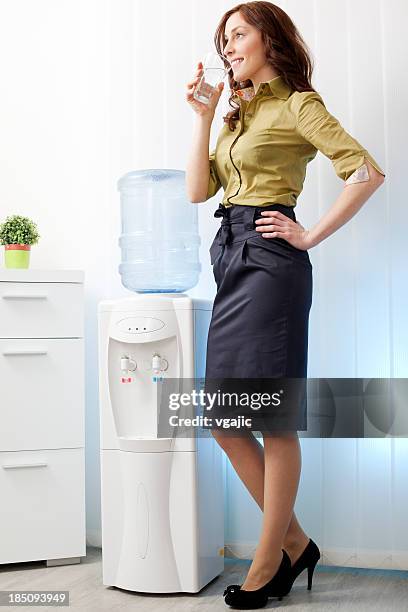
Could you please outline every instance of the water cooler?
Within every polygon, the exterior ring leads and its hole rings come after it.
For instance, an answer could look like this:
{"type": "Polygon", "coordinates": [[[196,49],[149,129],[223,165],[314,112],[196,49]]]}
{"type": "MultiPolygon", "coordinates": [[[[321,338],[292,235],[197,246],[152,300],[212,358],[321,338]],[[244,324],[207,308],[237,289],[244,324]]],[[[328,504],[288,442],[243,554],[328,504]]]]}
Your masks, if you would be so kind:
{"type": "Polygon", "coordinates": [[[158,387],[166,379],[199,379],[204,377],[207,332],[211,317],[212,301],[192,298],[183,292],[195,284],[197,268],[196,206],[188,202],[178,188],[184,181],[184,174],[177,171],[151,171],[127,174],[119,183],[122,207],[122,262],[120,270],[123,284],[136,293],[128,297],[100,302],[98,307],[99,378],[101,441],[101,495],[103,584],[146,593],[198,592],[224,570],[224,535],[222,451],[211,435],[160,437],[159,432],[158,387]],[[169,200],[175,211],[177,226],[172,228],[169,200]],[[187,224],[183,223],[183,206],[187,215],[187,224]],[[150,259],[144,267],[146,252],[150,259]],[[163,213],[167,219],[163,229],[163,213]]]}

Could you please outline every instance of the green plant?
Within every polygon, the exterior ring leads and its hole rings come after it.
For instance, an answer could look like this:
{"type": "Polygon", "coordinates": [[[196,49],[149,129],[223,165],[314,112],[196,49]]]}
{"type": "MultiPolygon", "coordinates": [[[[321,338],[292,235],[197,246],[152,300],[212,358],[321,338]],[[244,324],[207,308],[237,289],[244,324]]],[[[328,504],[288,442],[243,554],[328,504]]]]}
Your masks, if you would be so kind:
{"type": "Polygon", "coordinates": [[[29,245],[36,244],[40,236],[37,230],[37,225],[32,220],[27,217],[16,215],[8,216],[3,224],[0,224],[0,244],[24,244],[29,245]]]}

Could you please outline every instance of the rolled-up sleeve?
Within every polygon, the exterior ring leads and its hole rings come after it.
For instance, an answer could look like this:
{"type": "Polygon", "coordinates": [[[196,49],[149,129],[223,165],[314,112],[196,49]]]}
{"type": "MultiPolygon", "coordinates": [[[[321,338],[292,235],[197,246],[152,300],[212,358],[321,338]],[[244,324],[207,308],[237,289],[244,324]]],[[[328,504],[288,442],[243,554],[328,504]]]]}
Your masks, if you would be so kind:
{"type": "Polygon", "coordinates": [[[365,148],[343,128],[339,121],[327,110],[321,96],[316,92],[296,92],[296,104],[295,108],[296,120],[296,129],[301,136],[330,159],[339,178],[346,180],[360,167],[364,164],[365,157],[371,163],[378,172],[385,176],[384,172],[378,164],[365,148]]]}
{"type": "Polygon", "coordinates": [[[207,193],[205,200],[207,200],[215,195],[219,190],[222,185],[216,169],[215,158],[215,150],[209,155],[210,169],[209,181],[207,193]]]}

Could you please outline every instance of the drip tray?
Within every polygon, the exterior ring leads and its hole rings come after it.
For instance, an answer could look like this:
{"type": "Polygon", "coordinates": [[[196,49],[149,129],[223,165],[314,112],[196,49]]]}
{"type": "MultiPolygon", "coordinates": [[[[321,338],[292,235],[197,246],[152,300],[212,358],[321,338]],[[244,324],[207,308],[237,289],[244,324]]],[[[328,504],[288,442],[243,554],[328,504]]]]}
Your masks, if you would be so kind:
{"type": "Polygon", "coordinates": [[[118,440],[120,450],[135,452],[164,452],[173,450],[172,445],[173,438],[149,438],[127,437],[120,437],[119,435],[118,440]]]}

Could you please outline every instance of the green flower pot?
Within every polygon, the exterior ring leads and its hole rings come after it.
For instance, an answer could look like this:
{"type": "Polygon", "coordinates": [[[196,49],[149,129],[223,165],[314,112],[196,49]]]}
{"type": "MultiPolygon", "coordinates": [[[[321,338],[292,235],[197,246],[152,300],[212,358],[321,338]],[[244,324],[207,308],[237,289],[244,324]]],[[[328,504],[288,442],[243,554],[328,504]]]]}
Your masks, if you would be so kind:
{"type": "Polygon", "coordinates": [[[17,244],[9,244],[5,246],[5,268],[16,268],[25,269],[29,268],[30,254],[31,245],[17,244]]]}

